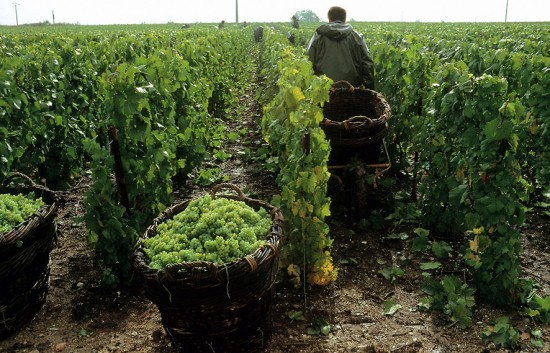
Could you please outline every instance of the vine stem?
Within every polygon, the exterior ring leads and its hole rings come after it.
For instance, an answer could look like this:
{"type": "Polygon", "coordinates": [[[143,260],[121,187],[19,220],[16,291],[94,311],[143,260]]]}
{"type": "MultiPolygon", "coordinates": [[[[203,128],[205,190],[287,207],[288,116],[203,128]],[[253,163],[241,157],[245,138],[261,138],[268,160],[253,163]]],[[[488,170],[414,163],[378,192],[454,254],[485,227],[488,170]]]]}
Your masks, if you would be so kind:
{"type": "MultiPolygon", "coordinates": [[[[418,181],[417,180],[418,174],[418,170],[417,168],[419,160],[419,152],[415,150],[414,155],[414,165],[413,169],[412,188],[411,196],[412,200],[416,201],[418,197],[417,194],[418,181]]],[[[424,116],[423,115],[423,103],[424,105],[421,95],[418,99],[416,109],[417,107],[417,115],[420,117],[424,116]]],[[[420,84],[420,85],[423,90],[424,86],[422,80],[420,84]]]]}
{"type": "MultiPolygon", "coordinates": [[[[307,281],[306,273],[307,271],[306,240],[304,237],[304,232],[302,231],[303,254],[303,286],[304,304],[304,308],[307,308],[307,300],[306,279],[307,281]]],[[[303,151],[305,155],[309,155],[311,151],[311,144],[310,133],[305,133],[303,137],[302,144],[303,151]]]]}
{"type": "Polygon", "coordinates": [[[118,131],[115,126],[111,126],[108,130],[110,141],[110,151],[113,156],[114,160],[114,169],[117,188],[121,203],[126,209],[129,214],[130,212],[130,205],[126,184],[123,167],[118,136],[118,131]]]}

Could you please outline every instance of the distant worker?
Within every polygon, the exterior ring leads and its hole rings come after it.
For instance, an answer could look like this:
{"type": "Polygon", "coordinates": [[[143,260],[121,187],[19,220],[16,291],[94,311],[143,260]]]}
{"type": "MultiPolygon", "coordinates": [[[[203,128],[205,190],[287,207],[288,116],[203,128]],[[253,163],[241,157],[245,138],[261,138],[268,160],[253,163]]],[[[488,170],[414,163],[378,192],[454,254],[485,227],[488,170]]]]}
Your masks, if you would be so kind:
{"type": "MultiPolygon", "coordinates": [[[[346,81],[355,87],[363,86],[368,89],[374,90],[374,65],[365,41],[363,35],[353,29],[351,25],[346,23],[346,10],[340,7],[334,6],[329,9],[328,14],[329,23],[319,26],[311,39],[307,48],[307,53],[312,64],[316,75],[324,74],[334,81],[346,81]]],[[[338,146],[332,144],[329,159],[329,165],[338,165],[347,164],[353,156],[357,156],[368,163],[376,163],[380,155],[381,149],[381,141],[364,147],[338,146]]]]}
{"type": "Polygon", "coordinates": [[[295,38],[293,34],[289,31],[286,36],[289,41],[291,44],[295,44],[295,38]]]}
{"type": "Polygon", "coordinates": [[[292,27],[296,29],[299,29],[299,24],[298,19],[294,14],[291,19],[292,21],[292,27]]]}
{"type": "Polygon", "coordinates": [[[315,74],[319,75],[324,74],[336,82],[337,81],[344,80],[356,87],[363,85],[366,88],[374,90],[374,65],[364,38],[362,34],[354,30],[350,24],[346,23],[346,10],[337,6],[329,8],[328,15],[329,24],[324,24],[317,28],[309,43],[307,49],[307,53],[311,62],[312,62],[315,74]]]}
{"type": "Polygon", "coordinates": [[[264,28],[261,26],[259,26],[254,29],[254,38],[256,43],[258,43],[262,41],[263,37],[264,28]]]}
{"type": "Polygon", "coordinates": [[[225,27],[225,21],[223,20],[219,23],[218,28],[220,29],[225,27]]]}

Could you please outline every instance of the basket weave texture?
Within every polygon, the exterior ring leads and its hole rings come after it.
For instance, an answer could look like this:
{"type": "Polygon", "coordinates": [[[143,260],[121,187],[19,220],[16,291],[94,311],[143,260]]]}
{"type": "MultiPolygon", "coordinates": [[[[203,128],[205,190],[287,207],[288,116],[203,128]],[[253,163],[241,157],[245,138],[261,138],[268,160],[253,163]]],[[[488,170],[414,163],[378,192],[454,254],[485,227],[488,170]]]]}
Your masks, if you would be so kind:
{"type": "Polygon", "coordinates": [[[185,209],[191,200],[177,204],[166,210],[153,223],[138,242],[134,255],[134,266],[144,280],[145,294],[159,308],[163,325],[178,352],[235,352],[258,352],[265,348],[271,336],[272,324],[272,301],[275,278],[278,268],[279,248],[283,230],[283,217],[281,211],[261,201],[245,197],[240,190],[231,184],[221,184],[212,189],[212,196],[239,200],[256,209],[263,207],[270,211],[272,218],[272,226],[266,238],[267,243],[246,257],[222,265],[203,261],[178,263],[169,265],[161,270],[151,269],[148,265],[149,260],[143,249],[143,239],[154,236],[158,225],[168,220],[185,209]],[[223,188],[234,189],[238,195],[214,195],[223,188]]]}
{"type": "MultiPolygon", "coordinates": [[[[34,191],[37,197],[42,196],[47,204],[15,228],[0,235],[0,281],[2,289],[0,291],[0,340],[9,337],[31,321],[39,311],[45,302],[48,290],[50,269],[50,253],[57,241],[57,226],[55,220],[57,209],[53,194],[48,190],[34,184],[25,191],[34,191]]],[[[15,191],[6,189],[0,192],[5,193],[11,193],[15,191]]]]}
{"type": "Polygon", "coordinates": [[[333,86],[329,94],[329,101],[323,107],[323,111],[324,119],[320,125],[332,145],[351,146],[361,146],[380,142],[387,133],[388,127],[387,121],[391,118],[391,111],[390,107],[385,99],[380,93],[366,88],[354,87],[345,81],[337,81],[333,86]]]}

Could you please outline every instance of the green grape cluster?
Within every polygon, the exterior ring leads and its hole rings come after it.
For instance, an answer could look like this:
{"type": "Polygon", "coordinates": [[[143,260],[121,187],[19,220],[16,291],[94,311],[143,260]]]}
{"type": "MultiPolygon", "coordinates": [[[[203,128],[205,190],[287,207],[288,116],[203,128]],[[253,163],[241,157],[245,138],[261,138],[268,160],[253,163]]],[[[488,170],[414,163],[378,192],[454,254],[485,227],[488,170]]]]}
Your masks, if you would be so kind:
{"type": "Polygon", "coordinates": [[[6,194],[0,194],[0,234],[7,232],[11,230],[24,221],[40,209],[44,204],[43,200],[40,198],[35,199],[33,193],[27,196],[20,194],[16,195],[6,194]]]}
{"type": "Polygon", "coordinates": [[[162,269],[168,264],[174,263],[198,261],[206,261],[223,264],[253,253],[257,249],[265,243],[265,238],[271,226],[272,221],[267,211],[261,208],[257,211],[243,202],[221,197],[212,199],[211,195],[207,194],[190,202],[185,210],[157,226],[157,233],[152,237],[144,240],[144,250],[150,260],[149,266],[154,269],[162,269]]]}

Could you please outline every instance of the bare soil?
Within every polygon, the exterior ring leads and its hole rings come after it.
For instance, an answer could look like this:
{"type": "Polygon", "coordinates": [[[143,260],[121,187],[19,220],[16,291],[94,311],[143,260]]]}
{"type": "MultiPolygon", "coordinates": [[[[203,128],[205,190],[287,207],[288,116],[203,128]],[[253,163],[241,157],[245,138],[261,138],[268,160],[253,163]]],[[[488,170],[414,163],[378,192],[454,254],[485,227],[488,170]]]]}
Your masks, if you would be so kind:
{"type": "MultiPolygon", "coordinates": [[[[326,287],[296,289],[283,281],[276,282],[273,311],[273,331],[266,353],[372,352],[427,353],[478,352],[505,352],[480,336],[489,321],[503,315],[508,315],[519,330],[529,332],[534,326],[533,322],[519,314],[517,308],[497,308],[478,304],[474,311],[474,324],[470,329],[463,330],[452,324],[443,313],[418,311],[416,306],[423,295],[420,289],[421,273],[417,263],[428,260],[422,255],[410,256],[410,239],[387,239],[386,234],[411,230],[386,228],[382,231],[363,230],[345,208],[335,209],[335,214],[329,221],[334,244],[332,251],[335,263],[340,269],[338,280],[326,287]],[[329,335],[307,335],[307,328],[315,318],[325,319],[331,326],[329,335]],[[406,275],[391,283],[377,272],[399,262],[406,275]],[[394,315],[383,315],[383,301],[391,298],[402,306],[394,315]],[[292,321],[287,314],[291,310],[303,311],[305,321],[292,321]]],[[[87,243],[87,231],[85,225],[77,220],[84,212],[82,197],[90,180],[85,177],[78,184],[83,187],[71,193],[59,210],[57,221],[60,232],[59,242],[51,255],[51,271],[49,293],[45,304],[34,320],[17,333],[0,342],[0,353],[23,353],[70,352],[94,353],[127,352],[166,353],[175,352],[162,326],[158,310],[144,295],[139,287],[107,291],[99,285],[100,268],[94,265],[94,253],[87,243]]],[[[245,146],[256,148],[261,140],[259,124],[261,112],[250,94],[244,95],[242,104],[246,106],[244,123],[227,122],[229,131],[246,127],[251,133],[240,140],[229,142],[226,147],[234,156],[222,165],[223,174],[229,177],[229,181],[255,197],[268,201],[277,191],[274,177],[252,161],[243,159],[238,152],[245,146]]],[[[522,258],[524,273],[540,283],[544,294],[550,294],[550,275],[549,271],[550,219],[531,214],[529,226],[523,230],[524,254],[522,258]]],[[[209,188],[188,186],[179,190],[178,197],[184,199],[201,193],[209,188]]],[[[537,349],[522,340],[520,349],[524,352],[548,352],[548,347],[537,349]]],[[[548,325],[541,329],[548,343],[548,325]]]]}

